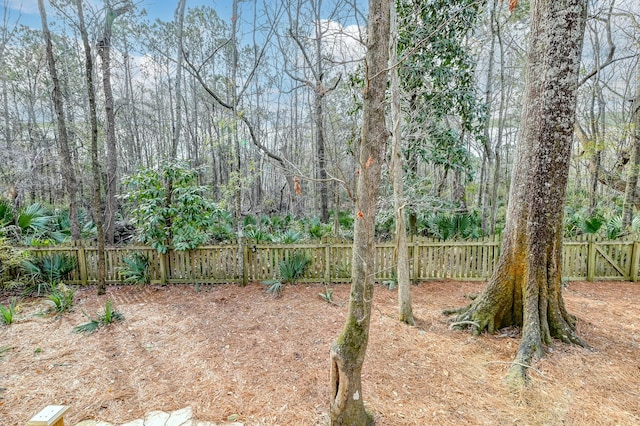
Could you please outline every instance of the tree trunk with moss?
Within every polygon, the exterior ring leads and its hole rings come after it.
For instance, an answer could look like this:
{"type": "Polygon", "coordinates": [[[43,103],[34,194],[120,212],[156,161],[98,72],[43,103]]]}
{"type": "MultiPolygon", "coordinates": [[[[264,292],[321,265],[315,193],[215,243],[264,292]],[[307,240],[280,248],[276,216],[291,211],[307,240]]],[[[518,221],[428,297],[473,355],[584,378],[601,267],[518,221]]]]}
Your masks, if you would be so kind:
{"type": "Polygon", "coordinates": [[[501,328],[514,325],[522,327],[522,340],[515,360],[507,376],[507,381],[513,385],[525,384],[527,369],[533,358],[544,355],[543,346],[551,343],[553,338],[584,346],[584,342],[575,334],[575,319],[566,311],[561,292],[561,261],[562,227],[569,162],[574,129],[577,85],[586,15],[586,0],[536,0],[531,2],[531,32],[526,66],[528,71],[520,134],[510,192],[507,223],[504,233],[502,250],[494,275],[480,296],[468,307],[457,311],[456,324],[460,326],[471,326],[476,335],[485,330],[492,333],[501,328]]]}
{"type": "Polygon", "coordinates": [[[351,293],[348,316],[343,330],[331,347],[330,417],[331,425],[359,426],[373,424],[373,418],[364,408],[361,383],[361,371],[367,348],[374,283],[375,237],[375,219],[382,164],[388,133],[385,123],[385,95],[387,83],[387,65],[389,54],[389,22],[390,0],[369,0],[369,26],[367,46],[363,112],[363,124],[360,145],[357,196],[355,211],[351,293]]]}

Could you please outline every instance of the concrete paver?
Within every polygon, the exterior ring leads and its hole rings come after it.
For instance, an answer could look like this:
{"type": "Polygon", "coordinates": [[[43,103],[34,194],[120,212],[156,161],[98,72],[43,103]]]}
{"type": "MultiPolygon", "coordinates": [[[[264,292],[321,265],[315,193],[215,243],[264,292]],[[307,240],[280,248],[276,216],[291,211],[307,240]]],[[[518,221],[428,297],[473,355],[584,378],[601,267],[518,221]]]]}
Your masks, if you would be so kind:
{"type": "Polygon", "coordinates": [[[115,425],[107,422],[94,420],[84,420],[74,426],[244,426],[242,422],[222,423],[217,423],[193,419],[193,410],[190,406],[185,408],[178,410],[169,413],[157,410],[147,413],[144,418],[138,419],[125,423],[115,425]]]}

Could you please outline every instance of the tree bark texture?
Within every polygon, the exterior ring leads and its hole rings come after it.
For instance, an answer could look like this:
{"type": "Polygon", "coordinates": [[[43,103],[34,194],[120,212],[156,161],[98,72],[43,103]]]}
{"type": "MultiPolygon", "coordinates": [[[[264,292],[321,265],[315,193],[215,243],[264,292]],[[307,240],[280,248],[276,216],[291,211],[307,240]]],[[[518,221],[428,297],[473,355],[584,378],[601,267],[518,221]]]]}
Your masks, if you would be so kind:
{"type": "Polygon", "coordinates": [[[363,124],[360,144],[357,195],[355,211],[351,293],[348,316],[343,330],[331,347],[330,418],[331,425],[359,426],[373,424],[373,418],[364,408],[361,384],[361,371],[367,348],[374,283],[374,271],[375,218],[383,158],[388,137],[388,131],[385,124],[385,95],[387,83],[387,69],[389,54],[389,34],[390,0],[369,0],[369,18],[363,110],[363,124]]]}
{"type": "Polygon", "coordinates": [[[69,199],[69,214],[71,239],[74,241],[79,241],[81,237],[78,217],[77,204],[77,181],[74,168],[75,163],[72,159],[69,144],[61,86],[56,67],[50,31],[48,26],[46,12],[43,0],[38,0],[38,4],[40,12],[46,49],[46,54],[50,76],[53,84],[53,102],[57,120],[58,143],[61,157],[63,175],[69,199]]]}
{"type": "Polygon", "coordinates": [[[104,220],[106,226],[105,231],[106,242],[114,244],[114,236],[116,216],[118,207],[116,198],[117,182],[117,150],[115,128],[115,114],[113,93],[111,81],[111,66],[110,53],[112,30],[114,20],[128,10],[127,6],[116,9],[115,10],[109,6],[106,13],[104,32],[102,40],[98,41],[98,51],[101,58],[102,78],[105,102],[106,128],[106,135],[107,169],[106,171],[107,181],[105,186],[106,190],[106,202],[104,220]]]}
{"type": "Polygon", "coordinates": [[[106,274],[105,237],[103,225],[100,168],[98,145],[98,131],[97,106],[95,88],[93,77],[94,69],[92,52],[85,23],[82,2],[84,0],[76,0],[76,6],[78,15],[79,27],[84,49],[85,57],[85,78],[87,87],[91,133],[91,158],[92,180],[92,206],[93,218],[96,229],[96,233],[98,257],[97,291],[98,295],[106,294],[106,274]]]}
{"type": "Polygon", "coordinates": [[[640,163],[640,64],[638,64],[638,69],[636,72],[636,91],[635,98],[632,105],[632,124],[631,128],[633,129],[632,136],[632,155],[625,192],[623,211],[623,229],[627,229],[631,226],[632,222],[634,206],[634,196],[637,190],[638,179],[640,163]]]}
{"type": "Polygon", "coordinates": [[[182,129],[182,80],[183,58],[183,31],[186,0],[180,0],[178,3],[175,14],[177,38],[178,42],[176,62],[175,95],[175,120],[173,124],[172,135],[172,139],[170,159],[177,160],[178,146],[182,129]]]}
{"type": "Polygon", "coordinates": [[[415,325],[415,321],[412,313],[411,286],[409,270],[409,251],[408,247],[405,214],[406,201],[404,196],[403,155],[401,147],[402,134],[401,125],[400,86],[399,82],[400,76],[395,64],[398,59],[397,50],[398,36],[397,27],[396,4],[391,2],[390,17],[390,78],[392,122],[392,148],[390,166],[390,175],[392,182],[394,197],[395,220],[396,224],[395,233],[396,274],[398,287],[398,298],[399,320],[410,325],[415,325]]]}
{"type": "Polygon", "coordinates": [[[475,335],[485,330],[492,333],[503,327],[514,325],[522,327],[522,340],[515,360],[507,376],[508,384],[523,385],[526,379],[526,370],[534,356],[543,356],[543,344],[550,344],[553,337],[565,342],[585,345],[575,332],[575,320],[565,309],[561,291],[561,253],[563,212],[571,148],[574,130],[577,84],[586,15],[586,0],[533,0],[531,4],[531,32],[526,65],[528,72],[522,116],[521,130],[512,177],[506,226],[503,239],[503,248],[494,274],[482,293],[469,307],[459,310],[455,322],[462,326],[472,324],[475,335]]]}

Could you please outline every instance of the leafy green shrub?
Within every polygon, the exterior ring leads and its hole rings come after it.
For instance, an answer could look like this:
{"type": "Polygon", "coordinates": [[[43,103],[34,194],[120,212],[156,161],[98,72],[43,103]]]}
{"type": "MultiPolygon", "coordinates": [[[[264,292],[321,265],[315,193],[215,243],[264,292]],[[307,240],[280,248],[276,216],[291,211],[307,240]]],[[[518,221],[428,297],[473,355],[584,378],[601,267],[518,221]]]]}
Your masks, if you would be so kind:
{"type": "Polygon", "coordinates": [[[211,240],[210,230],[213,226],[218,208],[214,202],[206,197],[209,189],[198,184],[199,169],[194,169],[183,161],[164,162],[158,169],[142,169],[124,180],[127,191],[123,197],[130,212],[137,230],[139,242],[150,244],[160,253],[165,253],[171,248],[178,250],[191,250],[211,240]]]}
{"type": "Polygon", "coordinates": [[[124,320],[124,316],[113,308],[113,304],[110,299],[106,301],[104,311],[95,318],[90,317],[85,311],[85,316],[89,317],[89,322],[74,327],[73,331],[76,333],[84,333],[89,334],[95,331],[102,326],[107,326],[115,322],[124,320]]]}
{"type": "Polygon", "coordinates": [[[243,227],[246,228],[252,226],[254,227],[257,226],[257,222],[256,218],[252,215],[246,215],[243,219],[243,227]]]}
{"type": "Polygon", "coordinates": [[[15,320],[15,316],[17,303],[17,299],[15,297],[10,300],[8,307],[0,304],[0,322],[7,325],[12,324],[15,320]]]}
{"type": "Polygon", "coordinates": [[[332,231],[332,226],[329,224],[325,224],[321,222],[319,218],[314,218],[308,223],[307,230],[308,234],[313,238],[318,239],[330,234],[332,231]]]}
{"type": "Polygon", "coordinates": [[[351,211],[338,211],[338,221],[341,228],[349,230],[349,229],[353,229],[354,223],[353,212],[351,211]]]}
{"type": "Polygon", "coordinates": [[[148,255],[141,253],[133,253],[123,259],[125,266],[118,268],[119,273],[126,283],[133,284],[149,284],[151,280],[150,273],[150,264],[148,255]]]}
{"type": "Polygon", "coordinates": [[[233,217],[230,212],[220,208],[216,208],[213,213],[213,221],[210,226],[209,231],[212,240],[219,241],[227,241],[231,240],[235,237],[234,232],[234,228],[233,217]]]}
{"type": "Polygon", "coordinates": [[[0,236],[0,288],[4,287],[14,282],[18,277],[21,265],[25,257],[24,251],[17,249],[10,245],[6,239],[0,236]]]}

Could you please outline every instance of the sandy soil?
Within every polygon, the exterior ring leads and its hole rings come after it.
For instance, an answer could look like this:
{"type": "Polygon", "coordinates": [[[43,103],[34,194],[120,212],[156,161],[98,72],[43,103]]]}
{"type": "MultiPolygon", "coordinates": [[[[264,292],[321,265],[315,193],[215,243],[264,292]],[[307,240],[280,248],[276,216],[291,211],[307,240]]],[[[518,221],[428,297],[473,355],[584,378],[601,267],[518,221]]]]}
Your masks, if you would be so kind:
{"type": "MultiPolygon", "coordinates": [[[[0,392],[0,425],[22,425],[38,410],[48,404],[70,404],[67,425],[91,418],[118,423],[130,421],[156,409],[167,411],[192,406],[198,419],[221,422],[234,417],[248,425],[324,425],[328,402],[329,346],[343,325],[349,291],[348,285],[334,285],[334,307],[317,296],[324,288],[318,284],[287,287],[279,300],[266,293],[262,284],[255,283],[243,288],[233,285],[203,286],[198,293],[195,286],[109,287],[107,296],[126,319],[90,335],[73,334],[73,327],[86,321],[83,311],[95,316],[104,306],[106,298],[96,296],[93,287],[77,290],[74,311],[59,317],[33,315],[46,307],[43,301],[22,301],[18,322],[0,329],[0,392]]],[[[479,292],[484,283],[450,282],[428,282],[413,287],[414,310],[419,326],[410,328],[395,321],[396,294],[381,286],[376,289],[369,347],[363,373],[363,397],[381,425],[640,425],[640,284],[617,282],[571,283],[564,293],[568,309],[578,317],[578,333],[593,347],[593,351],[557,343],[549,349],[548,356],[536,362],[528,388],[514,395],[501,381],[518,347],[518,330],[511,329],[497,335],[474,338],[467,332],[451,331],[441,309],[468,304],[465,295],[479,292]]]]}

